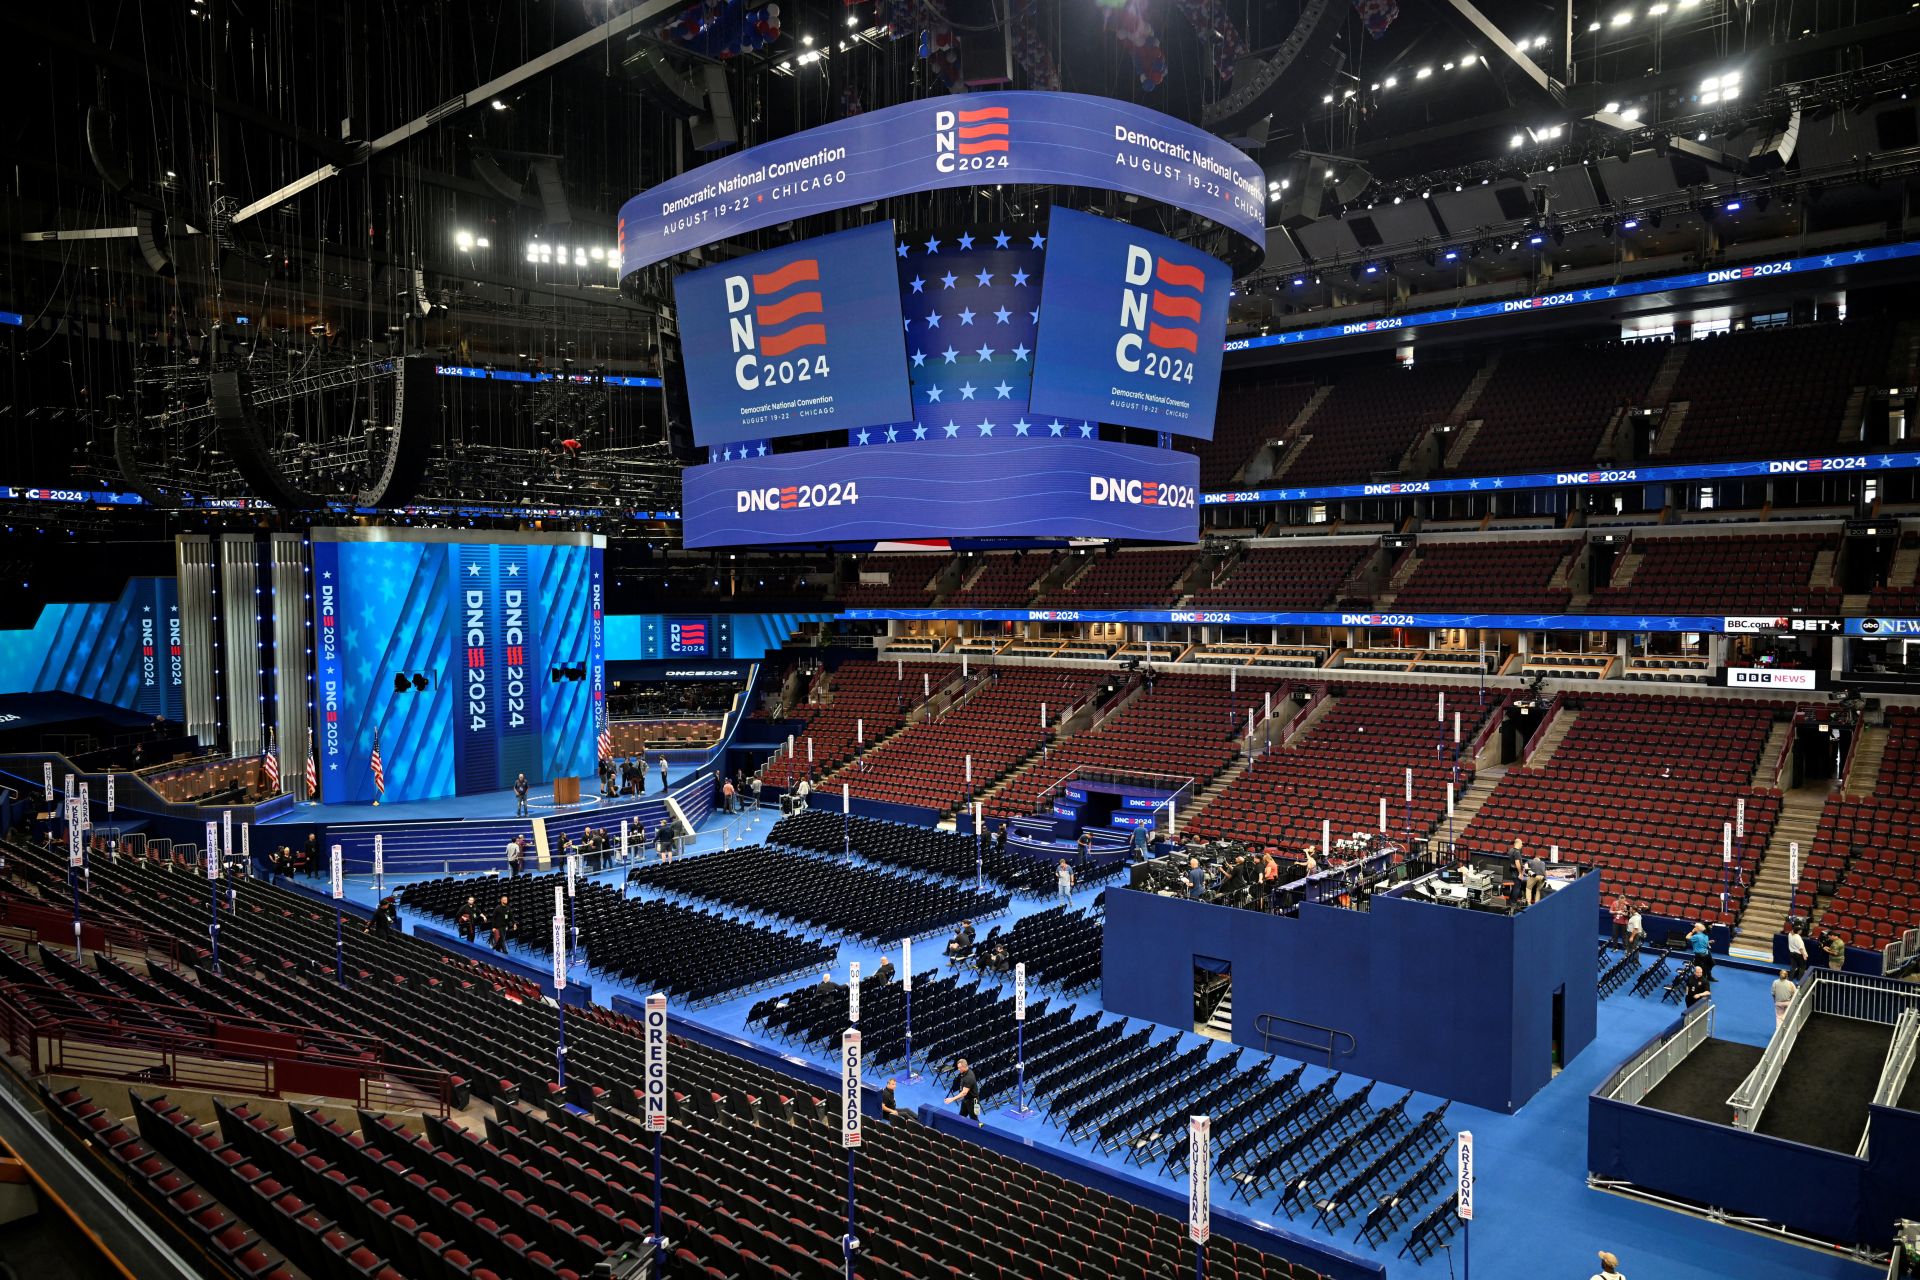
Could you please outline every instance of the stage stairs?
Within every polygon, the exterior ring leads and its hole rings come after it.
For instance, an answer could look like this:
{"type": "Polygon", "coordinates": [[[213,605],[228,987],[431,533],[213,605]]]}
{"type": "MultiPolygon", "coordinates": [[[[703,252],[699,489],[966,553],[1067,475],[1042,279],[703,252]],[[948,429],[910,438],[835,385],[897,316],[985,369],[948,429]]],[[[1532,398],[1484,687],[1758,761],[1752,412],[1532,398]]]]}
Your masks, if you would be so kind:
{"type": "Polygon", "coordinates": [[[1221,998],[1206,1025],[1208,1031],[1217,1033],[1222,1037],[1230,1040],[1232,1033],[1232,996],[1230,988],[1221,998]]]}
{"type": "Polygon", "coordinates": [[[1783,791],[1781,811],[1759,862],[1729,952],[1736,958],[1771,964],[1773,935],[1782,930],[1792,910],[1790,843],[1799,843],[1803,861],[1809,859],[1829,788],[1823,784],[1783,791]]]}

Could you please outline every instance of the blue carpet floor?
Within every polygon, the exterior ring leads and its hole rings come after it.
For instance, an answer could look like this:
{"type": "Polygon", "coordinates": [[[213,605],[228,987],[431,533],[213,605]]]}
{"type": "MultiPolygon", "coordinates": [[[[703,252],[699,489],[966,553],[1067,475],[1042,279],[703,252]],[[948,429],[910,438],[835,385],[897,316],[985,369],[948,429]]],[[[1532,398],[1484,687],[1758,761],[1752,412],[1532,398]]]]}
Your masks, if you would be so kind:
{"type": "MultiPolygon", "coordinates": [[[[1397,1256],[1405,1230],[1378,1251],[1353,1240],[1357,1221],[1338,1231],[1315,1231],[1307,1214],[1288,1222],[1270,1198],[1250,1208],[1229,1198],[1230,1187],[1216,1179],[1214,1205],[1383,1261],[1393,1276],[1448,1276],[1463,1273],[1467,1247],[1475,1274],[1507,1280],[1580,1280],[1597,1270],[1596,1251],[1606,1248],[1620,1256],[1622,1271],[1638,1280],[1722,1280],[1732,1274],[1747,1280],[1865,1280],[1874,1273],[1852,1262],[1590,1189],[1585,1184],[1587,1096],[1630,1053],[1676,1019],[1676,1006],[1622,993],[1600,1002],[1596,1040],[1517,1114],[1509,1116],[1455,1104],[1446,1115],[1450,1129],[1474,1131],[1479,1175],[1476,1218],[1469,1247],[1456,1235],[1450,1249],[1420,1265],[1397,1256]]],[[[1715,990],[1717,1036],[1764,1045],[1774,1021],[1765,975],[1724,970],[1715,990]]],[[[1021,1120],[993,1111],[985,1122],[1135,1176],[1158,1176],[1087,1145],[1070,1145],[1058,1128],[1039,1117],[1021,1120]]],[[[689,851],[694,854],[762,840],[779,815],[769,812],[710,819],[689,851]]],[[[746,1027],[747,1012],[768,993],[758,991],[704,1007],[687,1015],[695,1022],[790,1053],[805,1052],[763,1041],[746,1027]]],[[[900,1080],[898,1095],[904,1108],[943,1104],[943,1089],[929,1076],[914,1085],[900,1080]]],[[[839,946],[835,974],[842,981],[852,960],[870,974],[882,951],[844,942],[839,946]]],[[[602,1003],[616,993],[640,1000],[646,994],[600,975],[581,972],[602,1003]]],[[[916,946],[915,972],[926,973],[940,959],[941,941],[929,940],[916,946]]],[[[1050,900],[1016,898],[1001,926],[1054,905],[1050,900]]],[[[359,901],[371,900],[371,882],[355,877],[348,892],[359,901]]],[[[1071,1001],[1080,1009],[1100,1009],[1097,989],[1071,1001]]],[[[1379,1085],[1372,1100],[1385,1104],[1404,1091],[1379,1085]]],[[[1409,1113],[1422,1115],[1440,1100],[1417,1096],[1409,1113]]],[[[1076,905],[1090,905],[1100,889],[1076,891],[1076,905]]],[[[1327,1074],[1310,1065],[1303,1084],[1311,1086],[1327,1074]]],[[[1184,1196],[1185,1178],[1157,1178],[1184,1196]]],[[[1292,1069],[1292,1060],[1275,1058],[1274,1074],[1292,1069]]],[[[625,874],[615,870],[597,876],[617,884],[625,874]]],[[[1056,993],[1033,991],[1029,999],[1063,999],[1056,993]]],[[[826,1058],[812,1057],[822,1067],[838,1069],[826,1058]]],[[[897,947],[887,951],[900,964],[897,947]]]]}

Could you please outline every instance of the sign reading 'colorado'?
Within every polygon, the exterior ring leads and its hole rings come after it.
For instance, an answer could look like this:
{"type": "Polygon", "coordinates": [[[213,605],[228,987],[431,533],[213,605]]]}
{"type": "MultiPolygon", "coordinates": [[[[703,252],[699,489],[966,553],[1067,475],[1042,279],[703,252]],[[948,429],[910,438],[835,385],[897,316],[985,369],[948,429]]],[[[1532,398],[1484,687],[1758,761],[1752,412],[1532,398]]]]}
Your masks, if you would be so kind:
{"type": "Polygon", "coordinates": [[[622,276],[688,250],[796,218],[932,188],[1011,183],[1079,186],[1124,192],[1188,210],[1232,230],[1264,256],[1265,192],[1260,166],[1230,144],[1194,126],[1139,106],[1083,94],[1010,91],[943,97],[873,111],[754,147],[664,182],[626,202],[620,213],[619,238],[622,276]]]}

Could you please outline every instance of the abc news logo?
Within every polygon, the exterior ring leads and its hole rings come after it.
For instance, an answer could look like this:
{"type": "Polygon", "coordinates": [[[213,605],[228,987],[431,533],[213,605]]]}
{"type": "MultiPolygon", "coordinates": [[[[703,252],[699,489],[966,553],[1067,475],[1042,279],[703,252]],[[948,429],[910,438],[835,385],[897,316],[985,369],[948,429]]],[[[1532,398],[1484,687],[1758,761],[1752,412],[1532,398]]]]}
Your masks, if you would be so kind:
{"type": "Polygon", "coordinates": [[[1194,509],[1197,497],[1195,487],[1158,481],[1092,476],[1089,480],[1089,498],[1092,502],[1194,509]]]}

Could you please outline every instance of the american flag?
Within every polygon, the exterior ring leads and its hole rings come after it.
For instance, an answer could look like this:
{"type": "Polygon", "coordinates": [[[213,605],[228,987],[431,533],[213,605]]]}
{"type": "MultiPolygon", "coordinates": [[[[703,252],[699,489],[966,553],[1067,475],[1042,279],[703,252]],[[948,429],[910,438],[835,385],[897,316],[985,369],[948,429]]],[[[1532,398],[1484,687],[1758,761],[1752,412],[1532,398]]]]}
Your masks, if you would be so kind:
{"type": "Polygon", "coordinates": [[[308,800],[316,800],[318,796],[319,782],[313,735],[310,728],[308,748],[305,765],[305,782],[308,800]]]}
{"type": "Polygon", "coordinates": [[[376,731],[370,758],[370,766],[377,794],[384,794],[385,786],[384,772],[379,745],[379,735],[376,731]]]}
{"type": "Polygon", "coordinates": [[[280,766],[273,744],[273,735],[270,728],[262,760],[262,772],[267,782],[269,791],[276,794],[280,789],[280,766]]]}
{"type": "Polygon", "coordinates": [[[605,760],[613,758],[614,753],[609,728],[604,723],[599,730],[598,739],[598,750],[600,759],[605,760]]]}

